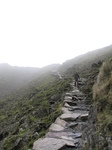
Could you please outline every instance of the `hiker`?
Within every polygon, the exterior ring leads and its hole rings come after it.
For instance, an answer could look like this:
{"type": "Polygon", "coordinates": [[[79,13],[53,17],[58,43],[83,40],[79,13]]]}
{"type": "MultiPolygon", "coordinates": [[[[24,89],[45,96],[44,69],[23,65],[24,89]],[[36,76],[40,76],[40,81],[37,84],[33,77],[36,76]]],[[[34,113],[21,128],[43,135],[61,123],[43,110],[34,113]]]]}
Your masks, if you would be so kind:
{"type": "Polygon", "coordinates": [[[78,79],[80,78],[78,74],[76,72],[74,75],[75,82],[75,86],[78,87],[78,79]]]}

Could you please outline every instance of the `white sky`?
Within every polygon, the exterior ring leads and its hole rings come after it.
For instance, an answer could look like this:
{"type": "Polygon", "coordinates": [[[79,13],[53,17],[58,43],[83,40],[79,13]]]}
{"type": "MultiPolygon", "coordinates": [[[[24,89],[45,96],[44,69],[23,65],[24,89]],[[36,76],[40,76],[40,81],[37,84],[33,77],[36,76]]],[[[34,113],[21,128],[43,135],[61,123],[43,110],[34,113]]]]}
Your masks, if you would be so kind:
{"type": "Polygon", "coordinates": [[[48,65],[54,63],[61,63],[67,60],[75,57],[88,51],[103,47],[112,44],[112,0],[0,0],[0,63],[8,63],[11,65],[40,67],[48,65]]]}

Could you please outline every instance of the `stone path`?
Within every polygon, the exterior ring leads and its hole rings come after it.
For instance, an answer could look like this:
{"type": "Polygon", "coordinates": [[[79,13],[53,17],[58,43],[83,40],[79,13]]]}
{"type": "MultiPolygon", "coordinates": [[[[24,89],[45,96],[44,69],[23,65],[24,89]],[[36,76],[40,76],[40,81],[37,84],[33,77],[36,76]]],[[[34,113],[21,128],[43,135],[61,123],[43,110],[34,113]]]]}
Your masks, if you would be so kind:
{"type": "Polygon", "coordinates": [[[66,93],[64,100],[64,104],[62,108],[62,115],[57,118],[54,123],[50,126],[49,131],[45,136],[44,138],[40,138],[39,140],[35,141],[33,146],[33,150],[83,150],[86,142],[83,137],[83,131],[84,127],[86,127],[88,123],[88,118],[90,106],[86,105],[86,99],[84,95],[77,89],[79,88],[74,87],[74,82],[73,82],[72,86],[74,90],[69,93],[66,93]]]}

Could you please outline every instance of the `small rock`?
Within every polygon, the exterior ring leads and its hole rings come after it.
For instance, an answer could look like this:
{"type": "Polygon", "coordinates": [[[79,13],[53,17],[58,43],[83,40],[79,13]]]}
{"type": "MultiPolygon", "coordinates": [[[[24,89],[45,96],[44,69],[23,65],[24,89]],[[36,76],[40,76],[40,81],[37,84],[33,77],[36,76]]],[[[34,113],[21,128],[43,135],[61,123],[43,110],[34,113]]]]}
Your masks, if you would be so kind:
{"type": "Polygon", "coordinates": [[[23,128],[21,128],[20,127],[19,132],[23,131],[23,128]]]}
{"type": "Polygon", "coordinates": [[[35,132],[34,134],[34,138],[36,138],[38,136],[38,132],[35,132]]]}

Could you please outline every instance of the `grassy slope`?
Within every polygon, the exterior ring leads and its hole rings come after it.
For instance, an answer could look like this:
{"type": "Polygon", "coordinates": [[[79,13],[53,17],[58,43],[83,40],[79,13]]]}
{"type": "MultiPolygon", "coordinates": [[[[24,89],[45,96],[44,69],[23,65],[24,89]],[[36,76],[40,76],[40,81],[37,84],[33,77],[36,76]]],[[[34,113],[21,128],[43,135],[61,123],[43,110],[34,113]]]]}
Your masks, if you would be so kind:
{"type": "Polygon", "coordinates": [[[4,142],[3,143],[2,149],[9,150],[15,149],[18,150],[22,149],[24,150],[29,148],[32,147],[33,142],[40,137],[45,134],[46,131],[50,125],[60,113],[60,109],[62,102],[62,97],[65,91],[69,90],[70,86],[69,85],[70,80],[61,80],[55,75],[49,72],[49,73],[43,75],[33,82],[30,84],[29,88],[23,89],[23,91],[21,94],[20,99],[18,94],[11,97],[6,101],[1,101],[0,106],[1,106],[0,113],[0,127],[1,135],[3,135],[5,139],[6,138],[4,142]],[[40,134],[36,137],[34,135],[36,131],[40,134]],[[19,140],[19,143],[17,147],[16,146],[18,142],[19,140]],[[17,100],[16,98],[17,95],[17,100]]]}
{"type": "Polygon", "coordinates": [[[34,81],[30,83],[27,87],[20,90],[14,95],[10,96],[7,100],[1,100],[0,105],[1,109],[0,110],[1,117],[0,115],[0,128],[1,132],[0,137],[1,139],[3,135],[6,139],[3,144],[3,149],[8,150],[10,150],[15,147],[16,150],[21,148],[23,146],[23,150],[32,147],[32,143],[38,138],[42,136],[46,131],[49,126],[59,114],[60,113],[60,109],[62,102],[62,96],[65,91],[69,90],[69,83],[71,80],[75,71],[77,71],[81,77],[83,77],[87,78],[86,84],[82,90],[91,98],[92,96],[92,88],[97,76],[99,72],[99,68],[102,64],[98,63],[101,60],[107,60],[112,54],[112,46],[106,48],[92,52],[89,53],[78,57],[70,61],[68,61],[61,66],[59,70],[65,77],[71,77],[69,78],[71,79],[67,78],[64,80],[60,80],[57,76],[50,72],[43,75],[34,81]],[[35,132],[38,132],[39,134],[36,138],[34,135],[35,132]],[[17,142],[19,143],[17,148],[16,146],[17,142]],[[95,62],[96,65],[92,67],[92,66],[95,62]]]}
{"type": "Polygon", "coordinates": [[[99,128],[98,129],[98,133],[102,133],[104,140],[100,146],[100,149],[107,148],[108,146],[107,142],[107,138],[105,137],[112,137],[112,58],[107,61],[108,62],[103,63],[103,64],[98,75],[96,84],[94,85],[93,90],[93,94],[95,103],[97,103],[98,111],[98,117],[97,115],[98,120],[98,124],[99,128]]]}
{"type": "Polygon", "coordinates": [[[22,87],[25,86],[30,82],[40,76],[51,70],[56,70],[59,66],[58,64],[50,65],[46,67],[40,68],[21,67],[13,67],[7,64],[0,64],[0,100],[6,98],[7,95],[8,97],[10,93],[11,94],[22,87]]]}
{"type": "Polygon", "coordinates": [[[66,62],[61,65],[59,70],[60,70],[61,73],[65,72],[63,73],[65,74],[66,72],[66,76],[71,76],[73,75],[75,71],[79,72],[81,76],[89,76],[85,74],[89,73],[88,72],[88,69],[91,69],[91,65],[94,63],[96,63],[96,64],[100,61],[104,60],[104,61],[108,59],[112,54],[112,45],[108,46],[104,48],[93,51],[91,51],[85,54],[79,56],[71,60],[66,61],[66,62]]]}

